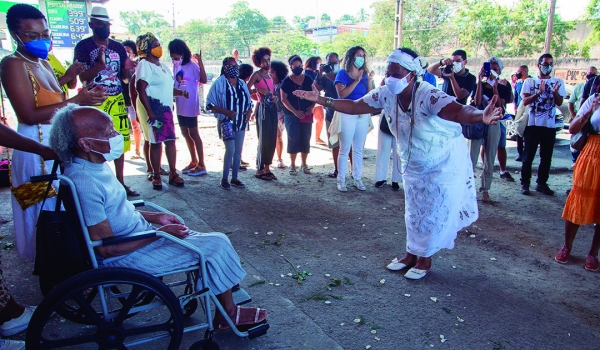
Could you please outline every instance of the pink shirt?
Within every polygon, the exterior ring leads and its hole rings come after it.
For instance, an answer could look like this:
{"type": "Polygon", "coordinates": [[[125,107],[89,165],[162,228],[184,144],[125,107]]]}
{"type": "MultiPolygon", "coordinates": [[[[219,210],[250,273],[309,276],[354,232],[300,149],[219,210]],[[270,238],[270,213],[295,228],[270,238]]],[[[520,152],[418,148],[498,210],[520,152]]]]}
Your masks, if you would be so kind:
{"type": "Polygon", "coordinates": [[[199,115],[200,111],[198,91],[198,85],[200,82],[200,69],[198,65],[191,61],[184,65],[174,65],[173,71],[174,79],[174,88],[189,92],[189,100],[182,96],[175,97],[177,115],[188,117],[195,117],[199,115]]]}
{"type": "MultiPolygon", "coordinates": [[[[255,88],[267,89],[272,95],[274,92],[274,87],[273,80],[271,77],[267,78],[262,77],[262,74],[261,76],[259,72],[258,75],[262,78],[256,83],[255,84],[255,88]]],[[[262,102],[263,96],[259,93],[257,94],[259,102],[262,102]]]]}

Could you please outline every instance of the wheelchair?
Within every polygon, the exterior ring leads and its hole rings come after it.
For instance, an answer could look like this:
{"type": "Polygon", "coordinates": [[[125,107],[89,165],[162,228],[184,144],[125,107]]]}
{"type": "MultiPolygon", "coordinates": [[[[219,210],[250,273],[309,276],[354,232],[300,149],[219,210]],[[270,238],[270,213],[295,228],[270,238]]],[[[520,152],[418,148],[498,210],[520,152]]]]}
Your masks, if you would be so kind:
{"type": "MultiPolygon", "coordinates": [[[[32,316],[26,335],[27,349],[128,349],[140,345],[160,349],[179,350],[184,333],[204,330],[204,338],[193,344],[190,350],[207,349],[220,349],[213,340],[212,307],[223,316],[231,329],[237,336],[252,339],[266,334],[270,326],[266,322],[244,331],[237,328],[203,278],[207,274],[204,256],[199,249],[183,240],[160,231],[146,231],[92,241],[84,221],[78,195],[73,182],[67,176],[52,174],[32,177],[32,182],[61,180],[57,201],[62,202],[65,212],[63,224],[68,228],[63,241],[68,242],[69,248],[62,251],[50,248],[38,253],[35,268],[48,271],[48,265],[52,265],[51,271],[75,271],[79,273],[72,275],[39,273],[40,285],[44,298],[32,316]],[[199,254],[199,264],[158,275],[153,275],[136,269],[99,267],[93,247],[119,244],[144,239],[150,237],[161,237],[175,242],[199,254]],[[200,305],[202,311],[200,323],[191,318],[200,305]]],[[[239,305],[251,299],[244,290],[234,288],[234,302],[239,305]]],[[[156,204],[134,201],[136,207],[144,206],[160,212],[171,213],[156,204]]]]}

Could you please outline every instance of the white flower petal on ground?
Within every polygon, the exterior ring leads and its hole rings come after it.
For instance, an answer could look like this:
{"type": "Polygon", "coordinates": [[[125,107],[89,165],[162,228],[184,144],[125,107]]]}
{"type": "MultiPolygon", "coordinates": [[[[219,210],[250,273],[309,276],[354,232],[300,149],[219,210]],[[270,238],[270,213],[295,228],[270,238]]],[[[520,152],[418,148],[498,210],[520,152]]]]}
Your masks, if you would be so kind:
{"type": "Polygon", "coordinates": [[[410,294],[404,294],[405,297],[409,297],[412,295],[410,294]]]}
{"type": "Polygon", "coordinates": [[[475,234],[472,234],[468,237],[473,238],[477,237],[476,236],[475,234]]]}
{"type": "Polygon", "coordinates": [[[273,233],[274,232],[271,231],[267,232],[267,235],[272,235],[273,233]]]}
{"type": "Polygon", "coordinates": [[[497,259],[493,257],[489,259],[492,261],[497,261],[497,259]]]}
{"type": "Polygon", "coordinates": [[[337,240],[338,239],[334,237],[333,240],[337,240]]]}
{"type": "Polygon", "coordinates": [[[452,265],[452,268],[455,269],[456,269],[456,266],[452,265]]]}
{"type": "Polygon", "coordinates": [[[458,317],[456,317],[459,322],[464,322],[464,320],[457,316],[458,317]]]}
{"type": "Polygon", "coordinates": [[[258,232],[254,232],[255,235],[258,235],[260,233],[258,232]]]}
{"type": "Polygon", "coordinates": [[[323,227],[324,230],[325,228],[325,230],[329,228],[327,227],[323,227]]]}
{"type": "Polygon", "coordinates": [[[376,330],[371,330],[372,335],[373,334],[376,334],[377,333],[376,330]]]}
{"type": "Polygon", "coordinates": [[[360,318],[356,318],[352,321],[355,323],[360,323],[361,321],[361,319],[360,318]]]}
{"type": "Polygon", "coordinates": [[[378,337],[374,337],[375,340],[380,341],[380,338],[378,337]]]}
{"type": "Polygon", "coordinates": [[[328,305],[332,303],[332,302],[328,300],[324,302],[326,303],[324,304],[328,304],[328,305]]]}
{"type": "Polygon", "coordinates": [[[344,326],[346,324],[344,323],[340,323],[340,326],[344,326]]]}
{"type": "Polygon", "coordinates": [[[283,278],[286,276],[283,274],[279,275],[283,278]]]}
{"type": "Polygon", "coordinates": [[[278,283],[276,283],[275,286],[280,286],[280,284],[278,283]]]}
{"type": "Polygon", "coordinates": [[[367,346],[364,348],[369,349],[371,348],[371,345],[365,345],[367,346]]]}
{"type": "Polygon", "coordinates": [[[367,257],[366,256],[362,256],[362,258],[366,259],[367,257]]]}
{"type": "Polygon", "coordinates": [[[437,302],[437,297],[430,297],[430,300],[434,302],[437,302]]]}
{"type": "Polygon", "coordinates": [[[330,274],[325,274],[326,277],[330,277],[330,274]]]}
{"type": "Polygon", "coordinates": [[[287,276],[291,276],[290,277],[294,275],[292,273],[288,273],[287,276]]]}
{"type": "Polygon", "coordinates": [[[386,280],[385,279],[381,279],[379,282],[382,284],[384,284],[386,280]]]}

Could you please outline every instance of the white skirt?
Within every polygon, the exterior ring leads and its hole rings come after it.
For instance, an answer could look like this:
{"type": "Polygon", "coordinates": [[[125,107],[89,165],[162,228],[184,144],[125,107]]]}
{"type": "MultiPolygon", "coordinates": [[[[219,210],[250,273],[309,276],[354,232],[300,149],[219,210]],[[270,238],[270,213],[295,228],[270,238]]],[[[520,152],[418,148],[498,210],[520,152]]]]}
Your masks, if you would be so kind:
{"type": "Polygon", "coordinates": [[[406,203],[405,216],[407,235],[406,249],[409,253],[428,258],[443,248],[452,249],[458,231],[476,221],[478,217],[478,211],[476,193],[476,187],[467,144],[465,138],[459,137],[444,145],[447,152],[439,153],[439,159],[411,159],[403,176],[406,203]]]}
{"type": "MultiPolygon", "coordinates": [[[[42,203],[35,204],[29,207],[25,210],[22,210],[14,195],[11,195],[13,214],[13,218],[16,240],[16,245],[19,257],[28,259],[34,262],[36,249],[36,226],[42,203]]],[[[42,157],[36,154],[14,150],[11,162],[11,172],[12,186],[17,187],[29,181],[31,176],[42,175],[42,157]]],[[[17,128],[17,132],[22,135],[36,141],[40,141],[38,125],[28,125],[20,123],[17,128]]],[[[42,142],[45,146],[49,144],[49,133],[52,125],[48,124],[42,124],[42,142]]],[[[56,204],[55,197],[47,199],[43,210],[53,210],[56,204]]],[[[54,161],[46,161],[45,165],[47,173],[51,171],[54,161]]],[[[59,182],[55,180],[54,185],[57,190],[59,182]]]]}

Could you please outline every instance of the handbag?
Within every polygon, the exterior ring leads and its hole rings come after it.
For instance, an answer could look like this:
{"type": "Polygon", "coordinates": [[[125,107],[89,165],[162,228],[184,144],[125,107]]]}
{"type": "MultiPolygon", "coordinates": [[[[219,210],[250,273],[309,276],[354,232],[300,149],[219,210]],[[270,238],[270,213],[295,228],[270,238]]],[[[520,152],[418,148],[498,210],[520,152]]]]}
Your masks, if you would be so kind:
{"type": "MultiPolygon", "coordinates": [[[[46,190],[47,184],[44,182],[39,182],[33,183],[29,181],[19,186],[15,187],[12,186],[10,164],[10,156],[9,159],[9,169],[8,174],[11,191],[19,204],[22,210],[25,210],[31,206],[43,201],[47,197],[49,198],[55,196],[58,193],[50,181],[48,185],[50,186],[47,195],[46,190]]],[[[40,155],[43,176],[47,174],[45,163],[42,157],[40,155]]],[[[41,124],[38,124],[40,142],[41,144],[43,140],[41,124]]],[[[54,164],[58,164],[56,161],[54,164]]]]}
{"type": "MultiPolygon", "coordinates": [[[[486,137],[487,133],[488,126],[484,123],[477,123],[473,124],[461,124],[463,136],[467,139],[474,140],[478,140],[486,137]]],[[[487,106],[488,102],[482,100],[481,106],[476,106],[472,104],[475,107],[483,111],[487,106]]]]}
{"type": "MultiPolygon", "coordinates": [[[[380,131],[388,135],[393,136],[393,135],[389,127],[389,125],[386,119],[388,119],[383,115],[380,122],[380,131]]],[[[382,113],[384,113],[383,111],[382,113]]]]}
{"type": "Polygon", "coordinates": [[[300,123],[313,123],[313,113],[305,113],[305,117],[301,119],[299,119],[300,121],[300,123]]]}
{"type": "Polygon", "coordinates": [[[227,120],[219,121],[218,126],[219,133],[220,137],[223,141],[233,140],[235,137],[235,131],[234,131],[232,122],[228,119],[227,120]]]}
{"type": "MultiPolygon", "coordinates": [[[[60,283],[74,275],[89,269],[89,264],[82,254],[85,252],[80,245],[80,241],[77,236],[82,234],[80,228],[77,215],[73,215],[65,211],[61,211],[61,203],[64,201],[62,191],[67,189],[62,187],[57,196],[55,210],[41,210],[38,219],[36,227],[36,254],[33,273],[53,285],[60,283]]],[[[55,174],[58,167],[58,162],[55,162],[51,174],[55,174]]],[[[49,193],[50,187],[48,184],[45,194],[49,193]]],[[[44,197],[44,203],[48,197],[44,197]]]]}

